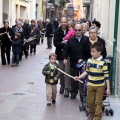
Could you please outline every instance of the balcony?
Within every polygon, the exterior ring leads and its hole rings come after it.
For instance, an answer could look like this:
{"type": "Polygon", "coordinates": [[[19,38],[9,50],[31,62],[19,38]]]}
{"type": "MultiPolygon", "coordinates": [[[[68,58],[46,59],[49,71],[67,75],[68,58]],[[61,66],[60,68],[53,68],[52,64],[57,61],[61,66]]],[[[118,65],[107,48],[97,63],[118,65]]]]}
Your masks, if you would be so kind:
{"type": "Polygon", "coordinates": [[[83,5],[85,6],[89,6],[91,4],[91,0],[83,0],[83,5]]]}

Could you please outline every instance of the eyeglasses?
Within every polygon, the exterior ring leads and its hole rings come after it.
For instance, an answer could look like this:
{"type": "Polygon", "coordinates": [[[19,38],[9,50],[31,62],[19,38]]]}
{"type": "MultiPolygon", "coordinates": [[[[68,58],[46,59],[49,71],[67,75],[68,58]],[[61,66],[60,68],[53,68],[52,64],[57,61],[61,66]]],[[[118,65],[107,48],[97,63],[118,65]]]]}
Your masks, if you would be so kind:
{"type": "Polygon", "coordinates": [[[78,31],[79,32],[82,30],[80,29],[75,29],[76,33],[78,31]]]}
{"type": "Polygon", "coordinates": [[[88,32],[91,34],[96,34],[98,32],[88,32]]]}

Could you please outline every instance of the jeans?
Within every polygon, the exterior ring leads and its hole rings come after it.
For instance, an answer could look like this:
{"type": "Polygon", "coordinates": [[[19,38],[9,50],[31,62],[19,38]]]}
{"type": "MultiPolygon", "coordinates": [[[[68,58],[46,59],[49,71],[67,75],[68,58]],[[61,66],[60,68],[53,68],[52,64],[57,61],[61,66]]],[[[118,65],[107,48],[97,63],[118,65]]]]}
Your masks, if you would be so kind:
{"type": "Polygon", "coordinates": [[[18,53],[13,53],[12,57],[12,61],[13,65],[14,63],[19,64],[19,62],[20,54],[18,53]]]}

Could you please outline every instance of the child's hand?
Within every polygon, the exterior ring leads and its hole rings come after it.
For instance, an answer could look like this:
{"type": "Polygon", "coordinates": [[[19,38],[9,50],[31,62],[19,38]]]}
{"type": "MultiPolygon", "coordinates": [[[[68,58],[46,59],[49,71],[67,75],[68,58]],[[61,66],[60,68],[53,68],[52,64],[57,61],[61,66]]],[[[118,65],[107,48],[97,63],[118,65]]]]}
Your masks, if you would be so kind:
{"type": "Polygon", "coordinates": [[[108,90],[106,92],[109,97],[110,95],[110,89],[106,89],[108,90]]]}
{"type": "Polygon", "coordinates": [[[57,81],[57,77],[55,77],[54,80],[57,81]]]}
{"type": "Polygon", "coordinates": [[[77,77],[76,75],[73,79],[76,81],[80,80],[79,79],[78,75],[77,77]]]}
{"type": "Polygon", "coordinates": [[[47,73],[49,76],[50,72],[51,71],[46,71],[46,75],[47,73]]]}

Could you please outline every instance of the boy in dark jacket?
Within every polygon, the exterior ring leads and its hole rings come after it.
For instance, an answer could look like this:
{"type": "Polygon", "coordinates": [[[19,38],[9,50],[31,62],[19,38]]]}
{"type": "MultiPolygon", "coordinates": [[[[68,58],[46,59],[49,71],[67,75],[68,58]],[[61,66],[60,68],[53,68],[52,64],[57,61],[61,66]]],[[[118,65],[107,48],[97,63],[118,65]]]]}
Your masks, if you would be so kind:
{"type": "Polygon", "coordinates": [[[58,80],[60,76],[60,72],[55,68],[58,68],[59,67],[57,63],[56,62],[57,55],[53,53],[52,52],[49,56],[49,60],[50,62],[49,63],[45,65],[42,71],[43,75],[45,76],[46,90],[47,104],[47,106],[51,106],[51,101],[54,105],[56,101],[57,86],[58,80]]]}
{"type": "Polygon", "coordinates": [[[16,33],[15,35],[15,39],[14,39],[10,42],[12,42],[12,53],[13,51],[12,59],[12,63],[11,67],[12,67],[16,66],[14,65],[19,66],[19,61],[21,50],[21,34],[20,33],[16,33]]]}

